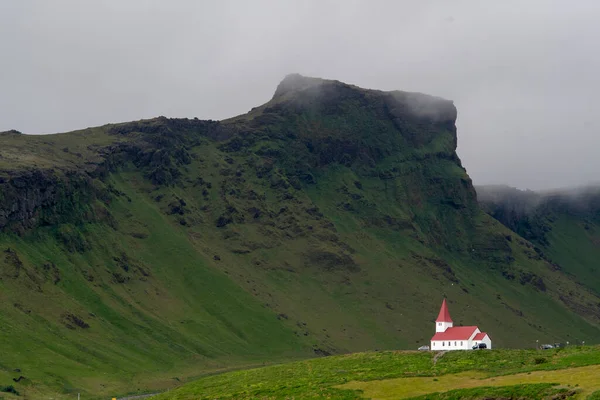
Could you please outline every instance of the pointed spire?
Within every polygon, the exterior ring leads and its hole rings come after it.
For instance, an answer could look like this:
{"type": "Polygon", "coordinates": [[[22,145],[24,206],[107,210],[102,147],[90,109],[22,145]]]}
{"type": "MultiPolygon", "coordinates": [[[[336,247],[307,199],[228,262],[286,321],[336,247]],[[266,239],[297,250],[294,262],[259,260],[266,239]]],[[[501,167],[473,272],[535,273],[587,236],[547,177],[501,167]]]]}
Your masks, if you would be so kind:
{"type": "Polygon", "coordinates": [[[439,314],[436,320],[436,322],[448,322],[452,323],[453,322],[450,316],[445,298],[444,298],[441,306],[439,314]]]}

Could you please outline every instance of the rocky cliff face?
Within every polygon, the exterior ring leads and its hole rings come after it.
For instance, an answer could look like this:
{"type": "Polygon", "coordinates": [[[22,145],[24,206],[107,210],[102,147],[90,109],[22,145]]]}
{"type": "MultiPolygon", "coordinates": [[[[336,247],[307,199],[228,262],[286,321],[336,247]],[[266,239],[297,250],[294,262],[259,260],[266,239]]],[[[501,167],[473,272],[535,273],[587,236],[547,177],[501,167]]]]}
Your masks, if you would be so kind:
{"type": "Polygon", "coordinates": [[[19,171],[7,178],[0,178],[0,230],[10,230],[20,233],[40,225],[51,225],[66,221],[86,221],[86,205],[91,204],[100,194],[94,186],[92,179],[87,175],[71,172],[61,176],[54,171],[48,170],[33,170],[31,171],[19,171]]]}
{"type": "MultiPolygon", "coordinates": [[[[545,259],[555,268],[562,270],[582,285],[600,294],[600,275],[598,274],[597,261],[600,256],[600,189],[596,187],[569,189],[547,192],[522,191],[504,186],[485,186],[477,188],[478,197],[481,207],[491,216],[532,243],[532,247],[538,257],[545,259]]],[[[597,313],[595,309],[589,313],[597,313]]]]}
{"type": "MultiPolygon", "coordinates": [[[[312,185],[329,165],[339,165],[349,168],[360,176],[383,183],[389,195],[395,196],[399,207],[404,209],[403,224],[411,226],[424,242],[460,247],[468,246],[453,239],[451,224],[467,229],[472,229],[471,221],[477,210],[475,191],[456,153],[457,138],[455,123],[457,112],[451,101],[416,93],[367,90],[339,82],[291,75],[280,84],[270,102],[244,115],[225,122],[242,133],[220,146],[226,151],[252,153],[264,161],[271,160],[283,170],[288,179],[312,185]],[[454,211],[447,213],[445,207],[451,207],[454,211]]],[[[347,207],[361,208],[350,199],[347,207]]],[[[391,219],[389,215],[383,214],[376,217],[391,219]]]]}
{"type": "Polygon", "coordinates": [[[50,148],[58,148],[62,144],[52,136],[43,141],[43,148],[28,148],[29,154],[16,153],[22,150],[13,142],[21,143],[40,139],[11,131],[0,134],[0,140],[5,139],[8,145],[0,154],[0,159],[31,158],[31,164],[17,165],[12,168],[10,163],[0,169],[0,230],[9,230],[21,234],[26,230],[42,225],[55,225],[66,222],[75,223],[89,222],[96,219],[93,204],[98,201],[106,205],[114,193],[103,183],[110,174],[131,163],[144,172],[149,180],[158,185],[169,185],[175,183],[180,174],[180,167],[191,162],[187,149],[196,145],[200,137],[216,140],[222,140],[232,135],[217,122],[159,117],[151,120],[100,127],[105,144],[101,146],[86,145],[85,139],[73,134],[73,140],[82,140],[92,154],[93,161],[84,159],[79,153],[75,162],[65,164],[58,162],[65,153],[70,153],[67,146],[57,152],[56,163],[50,162],[38,167],[36,160],[50,148]]]}
{"type": "Polygon", "coordinates": [[[522,191],[515,188],[503,186],[482,186],[477,188],[479,202],[485,211],[506,226],[531,241],[542,246],[549,245],[548,235],[552,231],[554,223],[561,216],[575,219],[590,224],[600,221],[600,188],[592,187],[576,189],[569,189],[547,192],[522,191]]]}

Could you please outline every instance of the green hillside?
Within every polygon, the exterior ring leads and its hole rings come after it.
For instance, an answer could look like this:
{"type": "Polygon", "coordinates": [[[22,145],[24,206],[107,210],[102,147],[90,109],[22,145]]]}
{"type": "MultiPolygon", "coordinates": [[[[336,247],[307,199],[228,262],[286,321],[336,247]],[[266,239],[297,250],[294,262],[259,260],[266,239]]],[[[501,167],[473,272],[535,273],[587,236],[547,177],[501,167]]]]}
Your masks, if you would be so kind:
{"type": "Polygon", "coordinates": [[[247,114],[221,122],[164,118],[110,125],[57,135],[29,136],[13,131],[0,134],[0,386],[12,384],[21,392],[37,398],[46,393],[71,399],[78,392],[101,396],[159,390],[211,371],[365,350],[412,349],[429,341],[441,299],[446,295],[456,324],[477,324],[491,335],[495,347],[532,347],[536,341],[598,341],[600,312],[598,293],[577,284],[577,277],[557,268],[533,249],[533,245],[481,210],[473,186],[456,153],[456,110],[451,102],[421,94],[367,90],[337,82],[291,75],[279,85],[272,100],[247,114]]]}
{"type": "Polygon", "coordinates": [[[539,256],[547,260],[555,267],[570,275],[572,279],[596,293],[600,295],[600,188],[594,187],[572,190],[563,190],[546,193],[522,192],[512,187],[477,187],[481,206],[492,216],[517,233],[530,240],[539,256]]]}

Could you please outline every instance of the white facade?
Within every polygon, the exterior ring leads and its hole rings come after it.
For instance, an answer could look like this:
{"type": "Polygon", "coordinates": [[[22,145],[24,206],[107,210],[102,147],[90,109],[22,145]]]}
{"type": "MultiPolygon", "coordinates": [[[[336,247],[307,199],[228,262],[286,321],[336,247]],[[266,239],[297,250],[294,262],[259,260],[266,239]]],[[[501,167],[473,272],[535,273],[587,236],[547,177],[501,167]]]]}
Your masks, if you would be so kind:
{"type": "Polygon", "coordinates": [[[459,341],[450,340],[452,341],[431,341],[431,350],[441,351],[456,350],[469,350],[473,347],[468,344],[472,341],[467,340],[459,341]]]}
{"type": "Polygon", "coordinates": [[[473,345],[475,345],[481,343],[485,343],[487,347],[487,349],[491,349],[492,347],[492,345],[490,337],[486,334],[483,339],[479,340],[475,340],[473,341],[473,345]]]}
{"type": "Polygon", "coordinates": [[[453,327],[453,322],[437,322],[436,325],[436,332],[444,332],[449,328],[453,327]]]}
{"type": "MultiPolygon", "coordinates": [[[[460,340],[431,340],[431,350],[441,351],[448,350],[471,350],[473,345],[475,345],[475,341],[473,339],[480,331],[477,327],[473,332],[468,339],[460,340]]],[[[491,341],[489,341],[489,336],[486,335],[484,339],[487,338],[490,343],[488,344],[488,348],[491,348],[491,341]]]]}

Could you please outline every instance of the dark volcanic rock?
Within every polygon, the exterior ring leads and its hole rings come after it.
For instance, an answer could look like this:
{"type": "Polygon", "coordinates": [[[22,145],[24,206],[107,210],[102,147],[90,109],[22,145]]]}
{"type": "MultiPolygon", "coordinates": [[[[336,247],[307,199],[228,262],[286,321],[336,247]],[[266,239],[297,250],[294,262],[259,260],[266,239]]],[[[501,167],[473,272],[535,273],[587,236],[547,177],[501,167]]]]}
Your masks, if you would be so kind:
{"type": "Polygon", "coordinates": [[[53,171],[33,170],[15,174],[7,181],[0,183],[0,230],[10,227],[17,232],[40,225],[55,224],[71,220],[83,220],[87,207],[99,194],[99,190],[92,183],[92,178],[86,175],[73,172],[60,176],[53,171]]]}

